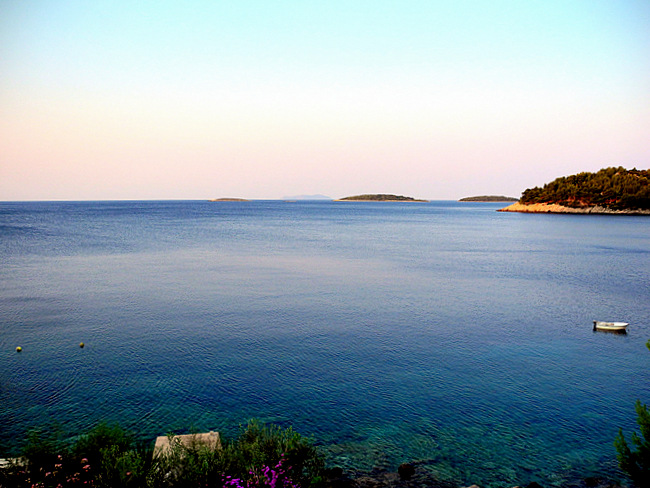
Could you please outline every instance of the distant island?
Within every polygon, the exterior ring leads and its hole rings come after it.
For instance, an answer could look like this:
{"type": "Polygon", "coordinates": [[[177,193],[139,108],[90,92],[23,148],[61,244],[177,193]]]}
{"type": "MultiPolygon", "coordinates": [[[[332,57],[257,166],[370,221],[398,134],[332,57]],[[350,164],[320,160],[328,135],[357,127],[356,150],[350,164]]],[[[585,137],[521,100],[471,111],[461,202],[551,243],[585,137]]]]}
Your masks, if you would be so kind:
{"type": "Polygon", "coordinates": [[[398,195],[390,194],[362,194],[364,195],[351,196],[342,198],[335,201],[369,201],[392,202],[427,202],[429,200],[417,199],[410,197],[398,195]]]}
{"type": "Polygon", "coordinates": [[[305,195],[287,196],[283,197],[283,200],[329,200],[329,201],[333,200],[332,198],[325,195],[319,194],[314,194],[312,195],[305,195]]]}
{"type": "Polygon", "coordinates": [[[513,197],[499,196],[475,196],[471,197],[460,198],[459,202],[516,202],[519,200],[513,197]]]}
{"type": "Polygon", "coordinates": [[[650,170],[626,169],[622,167],[608,167],[595,173],[585,172],[558,178],[543,186],[525,190],[518,202],[499,211],[509,212],[558,213],[620,214],[635,215],[650,215],[650,170]]]}
{"type": "Polygon", "coordinates": [[[224,198],[220,198],[208,200],[211,202],[246,202],[250,200],[239,198],[233,198],[228,197],[224,198]]]}

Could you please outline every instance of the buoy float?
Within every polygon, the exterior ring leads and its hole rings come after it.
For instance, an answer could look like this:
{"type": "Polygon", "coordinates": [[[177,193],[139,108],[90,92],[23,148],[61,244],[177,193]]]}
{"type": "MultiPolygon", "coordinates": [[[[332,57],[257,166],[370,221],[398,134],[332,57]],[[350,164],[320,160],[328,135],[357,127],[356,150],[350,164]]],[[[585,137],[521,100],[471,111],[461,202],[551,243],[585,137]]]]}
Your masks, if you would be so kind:
{"type": "Polygon", "coordinates": [[[17,347],[16,348],[16,352],[21,352],[22,350],[23,349],[19,346],[17,347]]]}
{"type": "Polygon", "coordinates": [[[82,341],[79,345],[80,348],[83,348],[85,345],[82,341]]]}

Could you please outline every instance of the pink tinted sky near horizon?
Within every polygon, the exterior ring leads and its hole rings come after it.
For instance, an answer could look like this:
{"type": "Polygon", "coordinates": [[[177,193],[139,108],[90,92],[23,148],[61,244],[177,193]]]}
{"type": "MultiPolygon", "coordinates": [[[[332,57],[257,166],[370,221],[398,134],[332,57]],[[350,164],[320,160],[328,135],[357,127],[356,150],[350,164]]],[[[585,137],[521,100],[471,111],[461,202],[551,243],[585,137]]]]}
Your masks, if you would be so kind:
{"type": "Polygon", "coordinates": [[[650,3],[635,0],[495,1],[355,1],[121,2],[95,1],[25,2],[0,0],[0,200],[169,199],[198,199],[219,197],[272,198],[303,194],[324,194],[334,198],[360,193],[396,193],[431,199],[454,199],[477,194],[519,195],[525,189],[568,174],[611,166],[650,168],[650,3]]]}

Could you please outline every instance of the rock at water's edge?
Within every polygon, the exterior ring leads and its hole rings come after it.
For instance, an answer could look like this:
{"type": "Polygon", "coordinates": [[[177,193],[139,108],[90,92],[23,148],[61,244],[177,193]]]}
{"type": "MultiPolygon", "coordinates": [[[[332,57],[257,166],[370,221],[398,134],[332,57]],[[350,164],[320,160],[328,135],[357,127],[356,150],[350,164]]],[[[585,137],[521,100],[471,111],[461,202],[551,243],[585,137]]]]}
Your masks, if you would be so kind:
{"type": "Polygon", "coordinates": [[[518,202],[498,210],[500,212],[540,213],[576,214],[597,214],[620,215],[650,215],[650,210],[634,209],[616,210],[598,206],[578,208],[568,207],[556,204],[547,204],[543,203],[529,204],[522,204],[518,202]]]}

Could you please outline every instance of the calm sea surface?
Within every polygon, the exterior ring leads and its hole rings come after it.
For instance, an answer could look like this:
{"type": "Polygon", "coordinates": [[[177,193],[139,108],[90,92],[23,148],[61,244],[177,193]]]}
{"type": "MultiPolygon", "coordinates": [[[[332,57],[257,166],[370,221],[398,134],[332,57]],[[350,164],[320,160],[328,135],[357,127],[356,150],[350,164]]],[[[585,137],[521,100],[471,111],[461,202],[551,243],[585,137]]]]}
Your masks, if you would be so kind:
{"type": "Polygon", "coordinates": [[[535,480],[544,486],[562,486],[587,475],[619,479],[612,442],[620,427],[628,434],[636,430],[634,400],[650,403],[650,352],[644,346],[650,335],[650,217],[508,214],[495,211],[501,204],[454,203],[226,202],[156,202],[0,203],[0,444],[5,454],[13,452],[30,428],[59,424],[70,436],[88,429],[101,420],[116,421],[145,440],[170,432],[218,430],[232,436],[250,417],[294,428],[320,445],[332,463],[346,468],[395,470],[402,461],[418,461],[442,479],[487,487],[523,485],[535,480]],[[630,321],[627,336],[592,332],[593,319],[630,321]]]}

